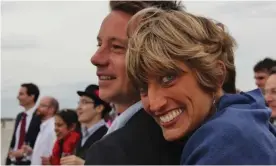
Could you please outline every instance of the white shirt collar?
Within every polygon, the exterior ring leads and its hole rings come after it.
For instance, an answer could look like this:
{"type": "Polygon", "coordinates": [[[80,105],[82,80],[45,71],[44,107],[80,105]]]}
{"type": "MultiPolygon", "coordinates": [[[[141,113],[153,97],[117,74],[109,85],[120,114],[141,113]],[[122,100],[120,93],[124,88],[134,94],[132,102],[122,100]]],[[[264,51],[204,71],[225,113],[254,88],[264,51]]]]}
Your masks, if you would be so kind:
{"type": "Polygon", "coordinates": [[[35,105],[34,107],[31,108],[26,111],[24,111],[28,117],[32,116],[36,109],[35,105]]]}
{"type": "Polygon", "coordinates": [[[127,109],[118,116],[116,118],[111,125],[108,130],[106,134],[107,135],[112,132],[116,130],[117,130],[122,127],[130,120],[132,116],[138,112],[138,111],[142,109],[142,105],[141,101],[138,101],[138,102],[134,104],[127,109]]]}
{"type": "Polygon", "coordinates": [[[105,125],[105,121],[103,119],[101,120],[89,128],[87,129],[84,128],[86,127],[82,127],[82,133],[84,136],[86,131],[87,132],[89,133],[89,136],[93,134],[97,129],[104,125],[105,125]]]}
{"type": "Polygon", "coordinates": [[[40,130],[43,130],[48,124],[52,124],[54,120],[54,117],[52,117],[42,122],[40,126],[40,130]]]}

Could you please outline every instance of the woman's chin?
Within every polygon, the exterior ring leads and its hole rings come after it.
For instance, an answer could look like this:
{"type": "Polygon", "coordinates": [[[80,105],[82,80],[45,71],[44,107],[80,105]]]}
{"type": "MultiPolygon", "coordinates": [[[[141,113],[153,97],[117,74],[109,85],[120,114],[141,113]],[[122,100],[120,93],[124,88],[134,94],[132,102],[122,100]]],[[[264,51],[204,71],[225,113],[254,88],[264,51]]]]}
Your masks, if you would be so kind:
{"type": "Polygon", "coordinates": [[[172,129],[166,129],[162,128],[164,138],[168,141],[174,141],[181,140],[182,137],[183,139],[183,137],[185,133],[185,132],[182,131],[182,132],[178,130],[172,129]]]}

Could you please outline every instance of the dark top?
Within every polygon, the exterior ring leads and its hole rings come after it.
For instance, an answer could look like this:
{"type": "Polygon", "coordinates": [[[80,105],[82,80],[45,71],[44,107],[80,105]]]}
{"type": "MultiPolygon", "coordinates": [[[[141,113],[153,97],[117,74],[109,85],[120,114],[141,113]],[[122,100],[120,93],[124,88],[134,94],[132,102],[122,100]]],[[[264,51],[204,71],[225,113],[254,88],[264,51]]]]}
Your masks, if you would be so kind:
{"type": "Polygon", "coordinates": [[[181,165],[259,165],[276,165],[276,129],[269,121],[271,112],[265,105],[264,99],[259,89],[251,92],[236,94],[227,94],[222,96],[217,106],[218,111],[193,133],[189,138],[183,150],[181,161],[181,165]]]}
{"type": "MultiPolygon", "coordinates": [[[[28,130],[25,137],[25,141],[23,142],[28,142],[32,148],[33,148],[38,134],[40,130],[41,118],[37,115],[36,114],[36,110],[33,114],[28,130]]],[[[10,150],[11,148],[13,149],[15,145],[16,137],[16,130],[18,126],[22,116],[23,112],[22,112],[18,114],[16,118],[15,125],[13,133],[12,138],[10,145],[10,150]]],[[[20,161],[23,159],[17,159],[16,165],[30,165],[30,161],[20,161]]],[[[11,159],[10,161],[9,156],[7,156],[6,161],[6,165],[10,165],[11,163],[11,159]]]]}
{"type": "Polygon", "coordinates": [[[100,140],[91,146],[86,156],[86,160],[85,165],[171,165],[180,163],[180,156],[182,148],[182,145],[177,143],[167,142],[164,138],[161,129],[150,115],[149,115],[143,110],[139,110],[125,125],[125,126],[111,133],[100,140]]]}
{"type": "Polygon", "coordinates": [[[101,139],[106,133],[108,129],[106,126],[102,126],[91,135],[89,137],[86,141],[82,147],[81,144],[82,141],[81,140],[79,141],[77,147],[76,146],[76,151],[75,155],[83,159],[85,159],[86,153],[88,149],[89,149],[91,145],[95,143],[97,141],[101,139]]]}

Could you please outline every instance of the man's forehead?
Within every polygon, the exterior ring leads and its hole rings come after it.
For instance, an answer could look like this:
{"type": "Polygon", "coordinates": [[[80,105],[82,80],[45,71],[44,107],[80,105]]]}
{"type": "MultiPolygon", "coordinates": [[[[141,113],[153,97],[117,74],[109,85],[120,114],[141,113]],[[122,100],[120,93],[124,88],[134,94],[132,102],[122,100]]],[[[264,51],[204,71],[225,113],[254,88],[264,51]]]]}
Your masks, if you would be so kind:
{"type": "Polygon", "coordinates": [[[46,96],[42,98],[41,101],[42,102],[47,103],[51,101],[51,97],[46,96]]]}
{"type": "Polygon", "coordinates": [[[262,72],[258,72],[257,74],[257,71],[254,75],[255,78],[261,78],[259,77],[266,78],[269,76],[268,73],[262,72]]]}
{"type": "Polygon", "coordinates": [[[255,72],[255,75],[268,75],[268,71],[267,70],[263,70],[261,71],[255,72]]]}
{"type": "Polygon", "coordinates": [[[27,92],[27,88],[25,87],[21,87],[19,90],[19,91],[24,93],[27,92]]]}
{"type": "Polygon", "coordinates": [[[99,35],[97,38],[98,41],[107,40],[111,42],[115,41],[116,43],[116,41],[119,42],[126,44],[127,44],[128,40],[128,38],[120,36],[114,35],[107,36],[109,35],[101,36],[99,35]]]}
{"type": "Polygon", "coordinates": [[[127,40],[127,26],[131,16],[125,13],[118,11],[113,11],[108,15],[107,15],[105,19],[103,21],[99,31],[98,37],[102,39],[102,41],[104,37],[108,37],[110,39],[116,39],[127,40]]]}

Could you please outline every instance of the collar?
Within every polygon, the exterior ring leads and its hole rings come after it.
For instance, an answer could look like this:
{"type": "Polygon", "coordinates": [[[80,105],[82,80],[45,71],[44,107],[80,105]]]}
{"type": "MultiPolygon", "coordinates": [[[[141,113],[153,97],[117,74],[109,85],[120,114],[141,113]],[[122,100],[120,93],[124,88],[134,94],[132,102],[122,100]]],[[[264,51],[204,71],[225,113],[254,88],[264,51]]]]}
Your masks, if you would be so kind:
{"type": "Polygon", "coordinates": [[[105,121],[103,119],[101,120],[89,128],[87,129],[86,127],[82,127],[82,131],[81,129],[82,133],[82,136],[88,136],[86,135],[90,136],[91,135],[98,129],[102,126],[105,125],[105,121]]]}
{"type": "Polygon", "coordinates": [[[127,109],[118,116],[115,119],[108,130],[106,135],[124,126],[134,114],[135,114],[140,110],[142,109],[142,105],[141,101],[138,101],[138,102],[134,104],[127,109]]]}
{"type": "Polygon", "coordinates": [[[41,123],[40,128],[40,130],[43,130],[47,125],[52,123],[53,125],[54,123],[54,117],[52,117],[48,119],[41,123]]]}
{"type": "Polygon", "coordinates": [[[25,114],[26,112],[27,117],[31,117],[34,113],[36,111],[36,107],[35,106],[33,107],[28,110],[24,111],[25,114]]]}

